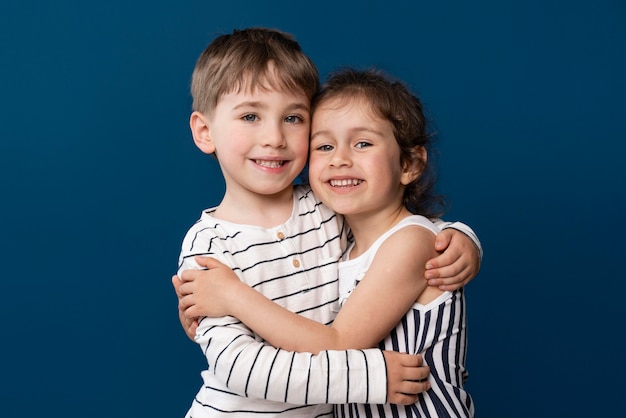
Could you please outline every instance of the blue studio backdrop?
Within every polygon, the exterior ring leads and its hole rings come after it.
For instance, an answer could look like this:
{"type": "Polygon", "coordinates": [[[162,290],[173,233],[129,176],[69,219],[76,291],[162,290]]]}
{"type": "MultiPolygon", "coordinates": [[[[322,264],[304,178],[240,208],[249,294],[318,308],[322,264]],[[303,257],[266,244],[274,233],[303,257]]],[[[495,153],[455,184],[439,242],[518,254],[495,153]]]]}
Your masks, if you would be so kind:
{"type": "Polygon", "coordinates": [[[624,268],[626,191],[623,159],[626,136],[626,5],[621,1],[450,1],[288,2],[132,1],[111,0],[104,2],[6,0],[0,3],[0,240],[3,278],[0,282],[1,305],[0,415],[7,417],[183,417],[201,383],[202,355],[181,329],[170,279],[176,268],[181,239],[202,209],[219,203],[224,186],[216,163],[194,147],[187,125],[191,107],[188,82],[197,57],[214,36],[248,26],[270,26],[292,33],[318,66],[322,77],[340,65],[377,66],[407,81],[423,99],[439,133],[440,189],[452,203],[447,220],[462,220],[476,230],[486,251],[479,276],[467,286],[469,325],[468,386],[480,417],[608,417],[622,405],[626,367],[621,345],[626,289],[624,268]]]}

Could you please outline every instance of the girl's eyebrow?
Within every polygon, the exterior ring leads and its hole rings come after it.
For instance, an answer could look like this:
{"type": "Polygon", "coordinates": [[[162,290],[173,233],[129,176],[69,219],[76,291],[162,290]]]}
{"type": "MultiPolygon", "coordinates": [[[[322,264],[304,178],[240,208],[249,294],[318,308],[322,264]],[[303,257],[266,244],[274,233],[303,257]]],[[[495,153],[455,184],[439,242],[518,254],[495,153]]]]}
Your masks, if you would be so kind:
{"type": "Polygon", "coordinates": [[[359,133],[363,132],[368,133],[372,133],[380,136],[384,134],[382,132],[375,129],[370,128],[366,127],[355,127],[357,128],[353,128],[349,131],[352,133],[359,133]]]}
{"type": "Polygon", "coordinates": [[[327,130],[319,130],[321,131],[312,132],[310,136],[310,141],[314,140],[316,137],[321,136],[326,136],[330,135],[329,131],[327,130]]]}
{"type": "MultiPolygon", "coordinates": [[[[377,130],[366,127],[356,127],[349,130],[350,135],[351,134],[360,133],[371,133],[382,137],[383,133],[377,130]]],[[[329,131],[327,130],[319,130],[321,131],[312,132],[311,135],[310,139],[313,140],[313,138],[319,135],[330,135],[329,131]]]]}

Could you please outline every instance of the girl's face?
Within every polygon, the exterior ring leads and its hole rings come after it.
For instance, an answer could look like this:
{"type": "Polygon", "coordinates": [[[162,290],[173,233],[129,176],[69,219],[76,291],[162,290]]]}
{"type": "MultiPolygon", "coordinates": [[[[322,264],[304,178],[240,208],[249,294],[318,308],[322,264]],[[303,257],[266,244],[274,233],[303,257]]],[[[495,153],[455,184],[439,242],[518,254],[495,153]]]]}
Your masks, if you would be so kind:
{"type": "Polygon", "coordinates": [[[312,117],[309,170],[309,177],[312,188],[320,200],[338,213],[348,216],[362,216],[381,215],[387,211],[394,211],[401,207],[404,188],[412,179],[412,175],[401,166],[400,151],[390,122],[375,115],[370,109],[369,103],[363,98],[348,99],[331,99],[318,105],[312,117]]]}

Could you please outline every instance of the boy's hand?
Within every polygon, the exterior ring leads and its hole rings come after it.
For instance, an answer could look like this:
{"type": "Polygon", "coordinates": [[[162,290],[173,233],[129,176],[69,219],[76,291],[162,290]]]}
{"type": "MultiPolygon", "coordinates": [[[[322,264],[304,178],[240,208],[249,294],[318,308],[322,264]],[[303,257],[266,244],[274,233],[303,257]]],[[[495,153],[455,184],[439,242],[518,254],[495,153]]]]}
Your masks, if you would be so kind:
{"type": "Polygon", "coordinates": [[[476,276],[480,267],[480,262],[478,250],[473,241],[463,233],[451,228],[443,230],[436,236],[435,249],[439,252],[443,251],[443,253],[427,262],[425,276],[430,286],[437,286],[442,290],[455,290],[465,285],[476,276]]]}
{"type": "Polygon", "coordinates": [[[197,326],[198,328],[198,323],[196,318],[187,318],[184,313],[180,306],[180,303],[182,296],[180,293],[180,287],[182,284],[182,282],[178,276],[174,275],[172,278],[172,283],[178,299],[178,313],[180,322],[187,336],[193,341],[195,337],[197,326]]]}
{"type": "Polygon", "coordinates": [[[428,366],[422,366],[423,362],[421,355],[414,355],[392,351],[383,351],[384,356],[387,368],[387,402],[397,404],[408,405],[416,402],[420,393],[430,389],[430,384],[427,380],[430,371],[428,366]]]}

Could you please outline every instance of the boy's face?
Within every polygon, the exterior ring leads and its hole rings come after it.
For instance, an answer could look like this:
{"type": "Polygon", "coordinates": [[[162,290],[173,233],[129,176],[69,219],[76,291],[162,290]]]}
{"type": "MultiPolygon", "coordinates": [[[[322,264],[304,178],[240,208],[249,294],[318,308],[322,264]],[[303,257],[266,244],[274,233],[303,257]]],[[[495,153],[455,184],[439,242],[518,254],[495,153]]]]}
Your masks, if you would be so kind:
{"type": "Polygon", "coordinates": [[[283,91],[259,89],[242,91],[232,92],[221,96],[213,112],[207,119],[206,139],[208,146],[204,149],[193,135],[199,147],[205,152],[216,152],[226,183],[228,193],[251,193],[265,195],[272,195],[290,189],[295,178],[302,170],[307,160],[310,128],[310,103],[306,95],[283,91]]]}
{"type": "Polygon", "coordinates": [[[320,104],[315,110],[312,122],[309,167],[309,180],[314,191],[319,199],[338,213],[349,216],[379,214],[390,208],[397,209],[402,203],[404,187],[413,178],[400,165],[400,149],[395,138],[391,123],[375,115],[363,100],[341,101],[332,99],[325,103],[320,104]]]}

